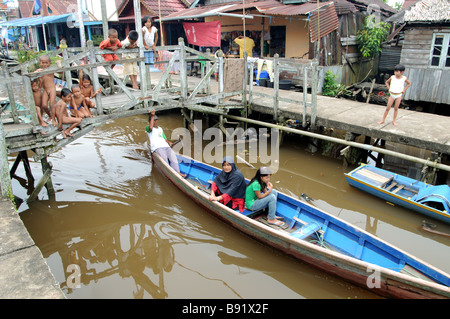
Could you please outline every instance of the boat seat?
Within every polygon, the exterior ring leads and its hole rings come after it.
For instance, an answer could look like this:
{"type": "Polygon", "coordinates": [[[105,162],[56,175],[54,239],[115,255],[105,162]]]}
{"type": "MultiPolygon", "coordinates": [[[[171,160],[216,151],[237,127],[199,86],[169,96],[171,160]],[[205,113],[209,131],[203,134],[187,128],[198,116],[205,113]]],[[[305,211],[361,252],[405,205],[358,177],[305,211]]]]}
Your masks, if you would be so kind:
{"type": "Polygon", "coordinates": [[[397,183],[395,182],[393,182],[390,184],[391,185],[385,188],[388,192],[389,191],[397,185],[397,183]]]}
{"type": "Polygon", "coordinates": [[[318,223],[314,222],[311,222],[307,224],[302,226],[296,231],[289,235],[299,239],[304,239],[315,233],[321,229],[320,225],[318,223]]]}
{"type": "Polygon", "coordinates": [[[393,180],[393,176],[384,176],[377,173],[369,170],[365,168],[362,168],[355,172],[355,174],[358,174],[365,177],[369,179],[375,183],[380,187],[383,187],[393,180]]]}
{"type": "Polygon", "coordinates": [[[399,185],[396,189],[391,192],[395,194],[396,193],[405,187],[405,185],[399,185]]]}
{"type": "MultiPolygon", "coordinates": [[[[244,215],[248,217],[252,218],[252,217],[264,212],[265,208],[259,210],[253,211],[246,208],[245,208],[243,212],[241,213],[244,215]]],[[[236,210],[237,212],[241,212],[237,209],[236,210]]]]}

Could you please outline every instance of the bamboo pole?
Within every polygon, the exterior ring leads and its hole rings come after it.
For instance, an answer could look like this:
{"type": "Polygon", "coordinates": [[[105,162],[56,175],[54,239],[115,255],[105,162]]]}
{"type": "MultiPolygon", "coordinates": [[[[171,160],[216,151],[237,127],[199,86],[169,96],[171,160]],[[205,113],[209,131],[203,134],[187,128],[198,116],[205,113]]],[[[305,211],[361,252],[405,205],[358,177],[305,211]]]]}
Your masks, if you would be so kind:
{"type": "Polygon", "coordinates": [[[396,157],[413,162],[421,164],[443,170],[450,172],[450,166],[438,163],[393,151],[381,148],[366,144],[356,142],[348,141],[337,138],[310,132],[291,128],[278,125],[255,120],[231,115],[222,115],[228,118],[249,123],[266,127],[278,129],[281,131],[307,136],[312,138],[316,138],[328,141],[330,142],[342,144],[366,150],[367,151],[372,151],[396,157]]]}

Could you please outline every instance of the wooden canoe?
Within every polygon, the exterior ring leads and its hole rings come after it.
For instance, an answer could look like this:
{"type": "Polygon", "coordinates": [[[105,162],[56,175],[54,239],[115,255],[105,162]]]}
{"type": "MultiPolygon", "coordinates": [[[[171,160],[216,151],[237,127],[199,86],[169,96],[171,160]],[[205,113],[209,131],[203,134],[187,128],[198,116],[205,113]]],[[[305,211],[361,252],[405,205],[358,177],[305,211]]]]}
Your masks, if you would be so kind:
{"type": "Polygon", "coordinates": [[[152,158],[153,162],[170,181],[192,200],[218,218],[251,237],[324,271],[340,277],[347,281],[367,289],[381,296],[396,298],[450,298],[450,275],[403,251],[367,232],[307,203],[279,192],[277,207],[277,215],[283,217],[286,224],[283,228],[267,224],[266,213],[246,210],[242,213],[215,202],[209,200],[210,186],[214,178],[221,170],[210,165],[199,162],[187,157],[177,155],[181,172],[186,174],[186,179],[182,177],[154,152],[152,158]]]}

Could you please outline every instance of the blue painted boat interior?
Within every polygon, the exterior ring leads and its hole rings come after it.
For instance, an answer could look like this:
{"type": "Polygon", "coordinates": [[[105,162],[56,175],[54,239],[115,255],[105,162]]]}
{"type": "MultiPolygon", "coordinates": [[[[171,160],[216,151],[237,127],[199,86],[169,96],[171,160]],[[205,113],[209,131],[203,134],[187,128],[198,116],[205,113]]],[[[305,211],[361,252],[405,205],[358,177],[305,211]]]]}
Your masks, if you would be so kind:
{"type": "Polygon", "coordinates": [[[450,187],[447,185],[440,185],[436,186],[429,184],[379,168],[364,164],[358,167],[345,176],[349,184],[362,190],[396,204],[436,218],[445,222],[450,222],[450,187]],[[432,211],[428,208],[434,208],[442,215],[432,211]],[[423,204],[418,205],[413,203],[423,204]]]}
{"type": "MultiPolygon", "coordinates": [[[[450,286],[450,278],[435,270],[430,268],[419,261],[380,241],[375,237],[362,232],[349,224],[343,222],[300,200],[279,193],[277,205],[277,216],[282,216],[288,227],[282,230],[288,232],[292,236],[341,253],[348,256],[399,272],[418,273],[446,286],[450,286]]],[[[211,183],[221,170],[178,155],[180,171],[187,175],[187,180],[209,194],[211,183]]],[[[246,209],[243,213],[256,220],[262,216],[252,216],[250,211],[246,209]]]]}

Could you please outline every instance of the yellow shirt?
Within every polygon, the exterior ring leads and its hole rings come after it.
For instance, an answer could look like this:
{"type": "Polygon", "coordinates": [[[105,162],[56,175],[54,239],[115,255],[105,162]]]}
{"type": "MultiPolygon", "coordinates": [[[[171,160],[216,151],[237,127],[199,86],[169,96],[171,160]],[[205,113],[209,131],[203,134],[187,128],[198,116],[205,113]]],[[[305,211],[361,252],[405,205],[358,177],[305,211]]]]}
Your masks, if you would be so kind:
{"type": "Polygon", "coordinates": [[[234,39],[234,43],[235,42],[239,45],[240,49],[240,58],[243,58],[244,46],[245,43],[245,50],[248,54],[248,57],[252,57],[253,48],[255,47],[255,43],[254,43],[253,39],[246,37],[244,38],[238,38],[234,39]]]}

